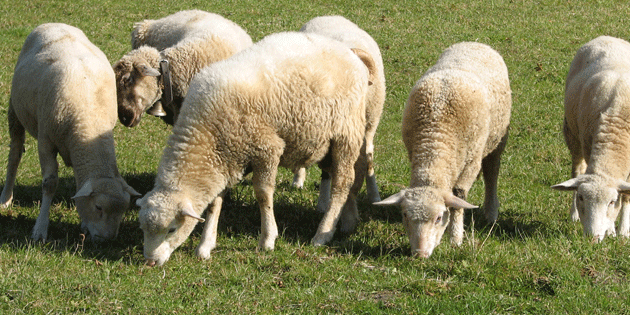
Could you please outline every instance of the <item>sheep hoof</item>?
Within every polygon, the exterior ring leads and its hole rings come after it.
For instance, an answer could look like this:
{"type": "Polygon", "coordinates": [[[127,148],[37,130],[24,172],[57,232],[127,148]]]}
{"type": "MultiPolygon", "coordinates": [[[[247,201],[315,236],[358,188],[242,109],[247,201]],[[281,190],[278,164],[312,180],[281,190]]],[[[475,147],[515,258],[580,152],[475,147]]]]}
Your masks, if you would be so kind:
{"type": "Polygon", "coordinates": [[[580,221],[579,215],[577,211],[572,211],[571,216],[570,214],[570,218],[572,222],[576,222],[580,221]]]}
{"type": "Polygon", "coordinates": [[[196,255],[199,259],[204,260],[206,260],[210,258],[211,256],[211,251],[209,250],[207,250],[199,248],[196,251],[196,255]]]}
{"type": "Polygon", "coordinates": [[[10,206],[11,204],[12,198],[8,198],[10,199],[4,202],[0,200],[0,208],[6,208],[10,206]]]}
{"type": "Polygon", "coordinates": [[[326,233],[318,233],[312,240],[312,245],[316,247],[325,245],[327,243],[332,239],[332,233],[330,232],[326,233]]]}

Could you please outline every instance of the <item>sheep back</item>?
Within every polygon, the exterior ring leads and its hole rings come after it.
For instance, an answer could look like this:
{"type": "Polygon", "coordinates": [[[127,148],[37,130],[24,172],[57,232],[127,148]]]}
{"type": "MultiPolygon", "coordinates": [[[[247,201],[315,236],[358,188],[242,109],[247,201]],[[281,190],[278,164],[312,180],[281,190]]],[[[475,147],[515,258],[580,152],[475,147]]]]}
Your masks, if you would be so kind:
{"type": "MultiPolygon", "coordinates": [[[[459,178],[466,168],[477,165],[477,170],[483,158],[495,150],[508,131],[511,109],[511,93],[507,69],[501,56],[491,48],[484,44],[463,42],[452,46],[443,53],[436,64],[425,73],[412,89],[404,112],[402,126],[403,140],[407,149],[412,166],[412,187],[423,181],[422,177],[426,177],[426,172],[430,172],[437,185],[449,189],[453,188],[458,180],[471,180],[459,178]]],[[[476,177],[477,173],[468,175],[476,177]]]]}

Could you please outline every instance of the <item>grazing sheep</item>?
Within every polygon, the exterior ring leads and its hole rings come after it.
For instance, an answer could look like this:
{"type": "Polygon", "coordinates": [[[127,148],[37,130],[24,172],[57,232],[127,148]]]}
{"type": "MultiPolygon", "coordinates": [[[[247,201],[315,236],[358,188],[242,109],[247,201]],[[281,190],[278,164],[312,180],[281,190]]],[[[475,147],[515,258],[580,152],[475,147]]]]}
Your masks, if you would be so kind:
{"type": "Polygon", "coordinates": [[[124,126],[132,127],[138,124],[144,111],[155,105],[151,110],[169,124],[173,124],[188,90],[190,82],[196,73],[209,64],[229,57],[235,53],[252,45],[251,37],[237,24],[219,15],[198,10],[182,11],[158,20],[146,20],[136,24],[132,33],[132,51],[123,56],[114,66],[117,87],[119,120],[124,126]]]}
{"type": "Polygon", "coordinates": [[[292,169],[318,164],[332,176],[332,191],[330,205],[313,240],[314,245],[324,244],[332,238],[342,207],[348,198],[354,202],[355,192],[350,192],[354,179],[354,165],[359,155],[365,132],[365,105],[369,81],[374,71],[374,63],[365,51],[352,50],[337,41],[319,35],[293,32],[270,35],[251,47],[226,60],[212,64],[200,72],[193,81],[160,163],[154,189],[137,202],[140,207],[139,220],[144,233],[144,254],[148,264],[162,265],[191,232],[198,221],[204,221],[200,215],[209,204],[213,203],[207,214],[208,220],[197,253],[198,257],[207,258],[216,242],[216,222],[219,215],[222,192],[239,181],[248,167],[253,171],[252,183],[261,212],[261,235],[258,248],[272,250],[278,233],[273,212],[273,195],[278,165],[292,169]]]}
{"type": "Polygon", "coordinates": [[[57,152],[61,155],[66,165],[73,167],[78,191],[74,197],[84,230],[88,230],[95,240],[111,239],[116,237],[121,220],[130,203],[130,196],[140,196],[134,189],[127,185],[117,169],[112,129],[116,122],[116,102],[114,74],[106,56],[86,38],[82,31],[66,24],[43,24],[34,29],[27,38],[21,51],[15,68],[8,111],[9,132],[11,140],[5,185],[0,198],[0,204],[7,207],[12,200],[15,178],[24,148],[25,130],[38,140],[38,149],[43,179],[43,194],[40,211],[32,235],[34,239],[46,239],[49,221],[49,211],[58,183],[57,152]]]}
{"type": "Polygon", "coordinates": [[[397,204],[402,207],[403,223],[410,240],[412,252],[424,258],[428,257],[439,243],[447,226],[453,244],[460,245],[463,239],[463,208],[477,208],[465,201],[469,190],[482,168],[485,187],[485,217],[490,222],[494,222],[498,215],[497,182],[501,156],[507,141],[511,107],[511,93],[506,65],[500,55],[488,46],[479,43],[463,42],[452,46],[445,51],[434,66],[428,70],[413,88],[407,102],[403,118],[402,133],[412,167],[410,187],[376,204],[381,205],[397,204]]]}
{"type": "MultiPolygon", "coordinates": [[[[375,178],[374,167],[374,146],[373,141],[380,119],[385,99],[385,78],[382,57],[378,45],[370,35],[352,22],[341,16],[321,16],[313,19],[302,26],[300,32],[314,33],[326,36],[344,43],[350,48],[356,48],[364,50],[370,55],[376,66],[373,83],[369,88],[366,104],[366,123],[365,145],[359,162],[366,165],[362,168],[356,168],[362,172],[356,174],[355,185],[359,185],[358,190],[361,186],[365,176],[368,200],[373,203],[381,200],[375,178]]],[[[320,211],[327,209],[327,204],[330,197],[330,177],[324,173],[320,190],[320,198],[317,206],[320,211]]],[[[300,187],[304,180],[305,171],[300,171],[294,178],[294,186],[300,187]]]]}
{"type": "Polygon", "coordinates": [[[571,208],[571,219],[581,221],[584,233],[601,240],[607,235],[615,236],[615,221],[621,211],[619,234],[625,237],[630,236],[630,184],[628,180],[630,173],[630,109],[630,43],[621,39],[605,36],[601,36],[589,42],[580,48],[571,64],[567,79],[565,93],[565,116],[563,129],[565,140],[572,157],[572,179],[553,186],[554,189],[574,191],[574,198],[571,208]]]}

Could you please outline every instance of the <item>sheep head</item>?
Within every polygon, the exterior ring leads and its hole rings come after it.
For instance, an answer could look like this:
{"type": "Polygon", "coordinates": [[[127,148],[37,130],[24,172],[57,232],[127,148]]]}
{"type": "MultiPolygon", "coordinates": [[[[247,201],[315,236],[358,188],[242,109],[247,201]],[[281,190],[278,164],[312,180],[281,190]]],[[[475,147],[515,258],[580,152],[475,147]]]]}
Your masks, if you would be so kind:
{"type": "Polygon", "coordinates": [[[374,203],[374,205],[396,205],[402,208],[403,225],[410,240],[411,249],[413,254],[423,258],[428,258],[432,253],[435,247],[439,244],[446,229],[450,222],[450,214],[449,207],[458,208],[478,208],[446,191],[444,191],[431,187],[426,186],[406,189],[379,202],[374,203]]]}
{"type": "Polygon", "coordinates": [[[144,235],[144,256],[149,266],[161,266],[169,259],[172,252],[186,240],[198,222],[204,222],[205,220],[199,216],[193,208],[191,201],[187,198],[179,198],[176,195],[158,191],[152,191],[143,198],[136,201],[140,207],[139,216],[140,227],[143,231],[144,235]]]}
{"type": "Polygon", "coordinates": [[[116,83],[119,119],[122,124],[128,127],[136,126],[140,121],[142,114],[159,100],[162,94],[159,82],[160,72],[157,68],[160,55],[156,49],[148,47],[142,47],[131,52],[124,56],[117,62],[113,66],[116,77],[116,83]]]}
{"type": "Polygon", "coordinates": [[[574,178],[553,186],[551,188],[564,191],[574,191],[574,206],[577,210],[583,229],[585,235],[591,236],[600,242],[607,235],[615,236],[615,222],[620,211],[621,207],[621,194],[630,194],[630,183],[625,181],[600,175],[589,174],[587,175],[580,175],[574,178]]]}
{"type": "Polygon", "coordinates": [[[81,220],[82,229],[88,231],[94,241],[101,241],[113,239],[117,236],[119,227],[125,212],[129,207],[131,197],[137,197],[141,195],[127,184],[121,177],[115,178],[106,178],[88,179],[73,197],[81,220]]]}

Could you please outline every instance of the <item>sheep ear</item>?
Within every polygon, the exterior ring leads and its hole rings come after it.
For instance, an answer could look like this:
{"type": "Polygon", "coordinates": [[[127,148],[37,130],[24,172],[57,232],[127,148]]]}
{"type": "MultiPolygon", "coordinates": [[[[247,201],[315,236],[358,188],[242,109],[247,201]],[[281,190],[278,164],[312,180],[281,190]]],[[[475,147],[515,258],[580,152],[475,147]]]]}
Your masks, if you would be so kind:
{"type": "Polygon", "coordinates": [[[74,199],[81,197],[88,197],[92,195],[93,191],[92,185],[90,179],[88,179],[83,185],[79,191],[71,198],[74,199]]]}
{"type": "Polygon", "coordinates": [[[622,181],[620,180],[618,184],[617,190],[621,193],[628,194],[630,194],[630,183],[626,182],[627,181],[622,181]]]}
{"type": "Polygon", "coordinates": [[[145,203],[144,198],[140,198],[136,200],[136,204],[138,207],[142,207],[145,203]]]}
{"type": "Polygon", "coordinates": [[[372,85],[375,77],[376,70],[376,66],[374,61],[372,57],[364,50],[356,48],[351,48],[352,52],[356,54],[359,58],[365,65],[368,69],[369,73],[368,85],[372,85]]]}
{"type": "Polygon", "coordinates": [[[555,185],[551,186],[552,189],[563,191],[572,191],[576,190],[579,185],[579,181],[577,177],[555,185]]]}
{"type": "Polygon", "coordinates": [[[157,70],[144,63],[137,65],[136,68],[141,75],[144,76],[149,76],[156,77],[160,76],[160,72],[157,70]]]}
{"type": "Polygon", "coordinates": [[[462,199],[455,196],[451,194],[444,196],[445,205],[448,207],[459,209],[459,208],[470,209],[478,208],[478,206],[473,205],[462,199]]]}
{"type": "Polygon", "coordinates": [[[139,193],[133,188],[127,184],[125,180],[121,177],[118,178],[122,186],[123,190],[123,191],[127,192],[131,197],[138,197],[143,196],[139,193]]]}
{"type": "Polygon", "coordinates": [[[381,206],[394,205],[400,205],[404,199],[404,190],[403,190],[381,201],[373,203],[373,205],[381,206]]]}
{"type": "Polygon", "coordinates": [[[197,220],[202,223],[205,222],[205,219],[201,218],[194,210],[191,203],[188,200],[183,206],[183,207],[180,214],[183,216],[186,216],[197,220]]]}

